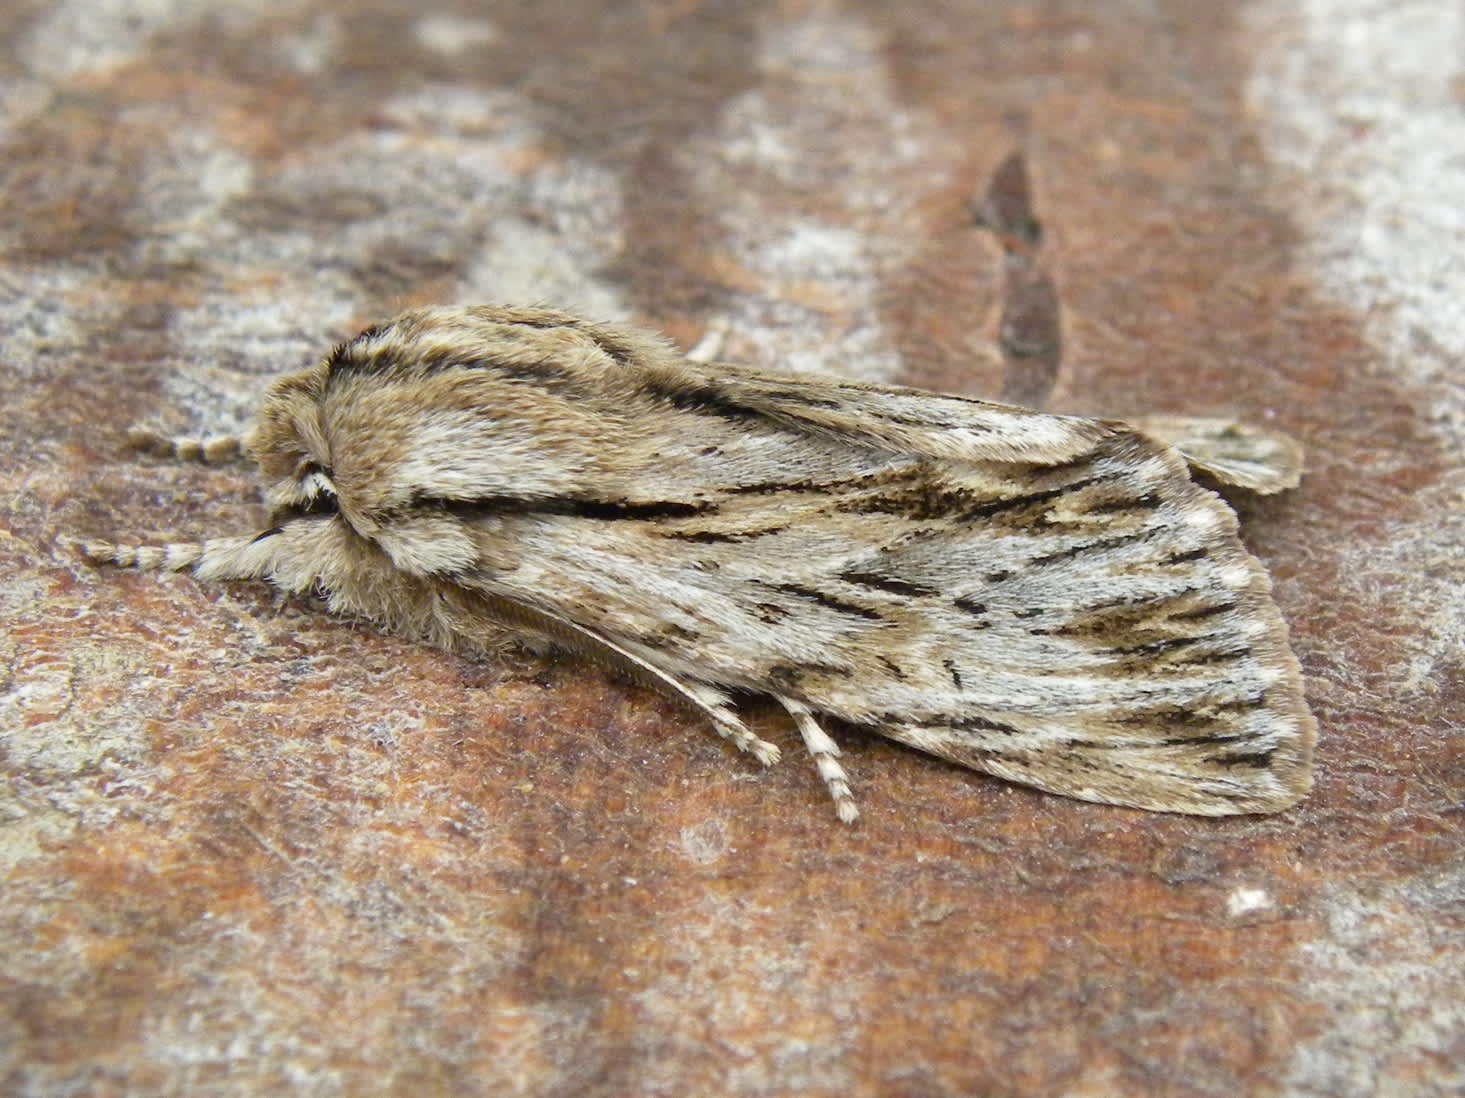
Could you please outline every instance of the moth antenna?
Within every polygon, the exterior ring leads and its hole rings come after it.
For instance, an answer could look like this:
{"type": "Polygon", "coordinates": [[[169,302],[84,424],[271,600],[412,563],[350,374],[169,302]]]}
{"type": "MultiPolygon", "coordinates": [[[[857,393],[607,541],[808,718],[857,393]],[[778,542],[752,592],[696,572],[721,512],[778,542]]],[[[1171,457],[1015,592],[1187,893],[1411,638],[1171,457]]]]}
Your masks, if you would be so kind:
{"type": "Polygon", "coordinates": [[[836,812],[840,820],[852,824],[860,815],[852,794],[847,775],[837,758],[841,753],[839,746],[818,724],[811,710],[800,701],[781,695],[774,695],[794,720],[836,807],[836,812]]]}
{"type": "Polygon", "coordinates": [[[208,464],[221,464],[245,459],[250,439],[242,435],[225,435],[197,438],[182,436],[168,436],[148,428],[138,426],[128,431],[127,440],[130,447],[159,458],[208,464]]]}
{"type": "Polygon", "coordinates": [[[257,579],[266,575],[274,557],[269,541],[274,531],[263,534],[217,538],[201,543],[173,543],[163,546],[123,546],[104,541],[64,539],[62,543],[77,550],[91,562],[150,571],[191,571],[202,579],[214,580],[257,579]]]}

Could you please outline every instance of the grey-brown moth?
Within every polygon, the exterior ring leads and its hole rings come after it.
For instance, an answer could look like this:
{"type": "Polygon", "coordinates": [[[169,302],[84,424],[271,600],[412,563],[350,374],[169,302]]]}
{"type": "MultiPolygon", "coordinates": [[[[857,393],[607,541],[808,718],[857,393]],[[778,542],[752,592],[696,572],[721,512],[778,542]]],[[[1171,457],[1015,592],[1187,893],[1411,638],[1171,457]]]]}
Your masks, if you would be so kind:
{"type": "Polygon", "coordinates": [[[275,382],[249,437],[204,442],[137,436],[160,453],[217,460],[248,450],[264,477],[274,517],[262,532],[148,549],[84,542],[91,560],[145,568],[189,569],[204,580],[267,579],[285,592],[319,592],[331,609],[459,651],[487,653],[508,630],[622,667],[695,707],[721,736],[769,764],[779,749],[752,733],[733,709],[737,692],[772,695],[790,712],[844,820],[858,815],[837,746],[819,722],[833,718],[1005,779],[1092,801],[1207,815],[1280,811],[1309,791],[1315,727],[1266,573],[1237,540],[1235,515],[1215,493],[1193,482],[1190,467],[1266,492],[1295,484],[1300,456],[1288,441],[1220,421],[1154,420],[1140,425],[1043,413],[961,396],[693,360],[646,332],[539,308],[418,308],[365,331],[318,363],[275,382]]]}

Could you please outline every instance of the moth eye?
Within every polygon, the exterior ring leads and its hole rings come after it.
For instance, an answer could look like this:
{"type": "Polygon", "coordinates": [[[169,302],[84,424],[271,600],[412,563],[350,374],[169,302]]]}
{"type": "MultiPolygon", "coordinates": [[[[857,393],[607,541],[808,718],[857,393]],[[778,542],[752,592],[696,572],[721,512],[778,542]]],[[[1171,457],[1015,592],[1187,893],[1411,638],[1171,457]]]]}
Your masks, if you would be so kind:
{"type": "Polygon", "coordinates": [[[312,513],[334,513],[337,508],[337,494],[329,469],[317,462],[302,462],[297,468],[296,474],[305,511],[312,513]]]}
{"type": "Polygon", "coordinates": [[[324,495],[334,497],[336,493],[334,485],[329,476],[324,471],[313,471],[302,477],[300,481],[301,490],[307,499],[314,499],[324,495]]]}

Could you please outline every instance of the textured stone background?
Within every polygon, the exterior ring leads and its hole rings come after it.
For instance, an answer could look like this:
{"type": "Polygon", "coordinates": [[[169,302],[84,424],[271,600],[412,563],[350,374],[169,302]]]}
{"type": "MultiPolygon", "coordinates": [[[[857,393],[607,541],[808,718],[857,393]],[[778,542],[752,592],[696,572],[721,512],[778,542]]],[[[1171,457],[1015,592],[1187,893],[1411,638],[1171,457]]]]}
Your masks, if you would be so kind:
{"type": "MultiPolygon", "coordinates": [[[[511,3],[285,0],[9,0],[0,34],[0,737],[0,1090],[9,1095],[1217,1095],[1444,1095],[1465,1089],[1465,584],[1465,124],[1459,4],[1308,0],[1202,5],[755,0],[511,3]],[[1024,391],[1070,411],[1232,413],[1289,429],[1309,444],[1310,477],[1283,498],[1239,501],[1250,545],[1271,565],[1322,728],[1316,794],[1284,817],[1221,821],[1164,817],[1046,797],[846,732],[847,760],[867,817],[843,829],[803,760],[762,773],[658,697],[579,666],[464,662],[342,623],[262,589],[87,569],[53,543],[59,532],[139,538],[251,528],[262,512],[246,471],[167,467],[126,453],[121,432],[140,419],[180,432],[241,425],[266,379],[409,303],[537,299],[662,327],[688,345],[714,320],[732,324],[728,357],[987,393],[1024,391]],[[1044,243],[1009,260],[967,209],[1013,150],[1025,153],[1044,243]]],[[[793,746],[784,718],[758,710],[759,731],[793,746]]]]}

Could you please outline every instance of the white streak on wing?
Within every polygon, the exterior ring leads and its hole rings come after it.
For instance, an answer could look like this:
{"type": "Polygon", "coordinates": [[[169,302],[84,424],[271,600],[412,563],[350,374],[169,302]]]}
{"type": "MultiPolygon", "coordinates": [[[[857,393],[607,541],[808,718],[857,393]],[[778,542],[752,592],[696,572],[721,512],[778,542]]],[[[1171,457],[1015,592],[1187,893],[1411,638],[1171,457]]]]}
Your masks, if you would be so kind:
{"type": "Polygon", "coordinates": [[[1174,474],[1171,466],[1163,459],[1159,457],[1149,457],[1133,467],[1132,475],[1136,481],[1147,483],[1162,482],[1170,479],[1174,474]]]}
{"type": "Polygon", "coordinates": [[[1271,630],[1269,623],[1259,616],[1250,616],[1241,624],[1241,630],[1248,639],[1255,639],[1267,635],[1271,630]]]}
{"type": "Polygon", "coordinates": [[[1201,530],[1213,530],[1222,525],[1224,520],[1221,512],[1215,507],[1201,507],[1188,510],[1184,513],[1182,520],[1185,524],[1201,530]]]}
{"type": "Polygon", "coordinates": [[[1251,583],[1253,572],[1243,564],[1227,565],[1218,571],[1217,577],[1221,583],[1232,589],[1244,589],[1251,583]]]}
{"type": "Polygon", "coordinates": [[[489,496],[547,497],[572,493],[581,483],[584,469],[575,461],[546,462],[544,442],[529,428],[492,420],[486,413],[467,410],[440,409],[424,416],[396,473],[395,482],[403,496],[428,485],[432,496],[467,499],[489,496]]]}

